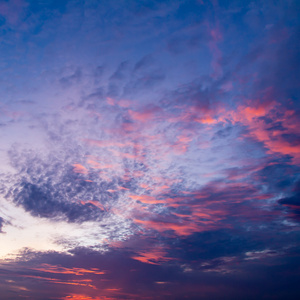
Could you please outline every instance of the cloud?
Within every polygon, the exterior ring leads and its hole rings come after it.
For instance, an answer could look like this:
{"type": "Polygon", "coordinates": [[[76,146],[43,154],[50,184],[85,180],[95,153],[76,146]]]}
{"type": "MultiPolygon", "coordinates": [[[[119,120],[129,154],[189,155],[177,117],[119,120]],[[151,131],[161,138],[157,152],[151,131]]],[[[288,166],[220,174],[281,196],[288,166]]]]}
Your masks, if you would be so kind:
{"type": "MultiPolygon", "coordinates": [[[[165,260],[166,265],[161,266],[156,262],[162,262],[163,258],[156,259],[162,254],[159,247],[152,247],[152,251],[140,253],[143,260],[143,253],[152,257],[154,263],[147,263],[131,258],[132,253],[124,251],[116,250],[102,254],[88,249],[79,248],[73,251],[71,255],[53,252],[43,253],[28,253],[27,259],[15,262],[1,264],[0,277],[0,283],[10,286],[10,294],[19,287],[23,287],[23,295],[31,295],[35,300],[53,296],[59,299],[102,298],[108,298],[136,299],[146,297],[157,297],[162,300],[165,295],[173,298],[186,296],[190,299],[204,299],[208,297],[212,299],[218,299],[222,298],[231,299],[233,295],[243,295],[245,288],[249,289],[250,297],[266,295],[278,296],[277,286],[283,294],[279,299],[283,299],[286,294],[298,294],[295,283],[286,278],[282,279],[280,275],[283,270],[290,269],[291,277],[297,273],[297,267],[291,268],[291,255],[295,249],[286,250],[283,256],[275,255],[276,251],[266,249],[262,250],[252,250],[243,255],[220,255],[211,259],[202,259],[196,261],[191,257],[190,263],[178,261],[177,266],[165,260]],[[262,278],[268,278],[268,280],[261,284],[262,278]],[[244,284],[244,288],[239,287],[244,284]]],[[[221,233],[214,238],[224,241],[221,233]]],[[[189,251],[190,246],[179,251],[189,251]]],[[[212,249],[221,250],[217,248],[212,244],[212,249]]],[[[205,242],[202,237],[199,241],[205,242]]],[[[230,239],[227,245],[230,246],[230,239]]],[[[297,265],[299,260],[297,255],[297,265]]]]}
{"type": "Polygon", "coordinates": [[[63,77],[59,79],[59,83],[65,88],[70,87],[79,83],[82,77],[82,72],[78,67],[73,74],[66,76],[63,77]]]}
{"type": "Polygon", "coordinates": [[[125,76],[124,71],[125,73],[128,67],[128,62],[126,61],[124,61],[120,63],[115,72],[111,75],[110,79],[113,80],[121,80],[125,78],[125,76]]]}
{"type": "Polygon", "coordinates": [[[0,233],[3,233],[2,229],[4,222],[4,220],[1,216],[0,219],[0,233]]]}
{"type": "Polygon", "coordinates": [[[297,79],[299,22],[297,1],[280,1],[276,4],[236,1],[123,1],[80,1],[11,1],[0,5],[0,34],[5,42],[1,48],[1,116],[0,227],[1,237],[0,260],[0,292],[5,299],[163,299],[255,299],[259,298],[298,299],[299,239],[299,112],[297,79]]]}
{"type": "Polygon", "coordinates": [[[112,240],[119,240],[125,238],[133,232],[129,220],[122,215],[113,214],[114,207],[118,207],[125,205],[123,198],[118,195],[113,197],[109,190],[110,184],[105,182],[98,177],[87,177],[87,174],[77,173],[71,161],[75,162],[81,156],[76,156],[77,151],[64,153],[66,156],[53,152],[48,156],[32,151],[19,150],[15,149],[10,152],[11,162],[17,171],[2,181],[2,192],[3,201],[1,216],[9,221],[2,224],[2,228],[5,233],[6,247],[2,249],[1,256],[5,256],[11,253],[15,254],[24,247],[41,251],[49,250],[66,251],[78,245],[89,245],[103,251],[112,240]],[[15,240],[15,237],[26,237],[26,239],[15,240]]]}
{"type": "Polygon", "coordinates": [[[300,186],[299,182],[300,181],[296,182],[294,187],[289,197],[286,197],[278,200],[278,202],[281,206],[282,205],[287,208],[289,213],[289,217],[290,217],[296,221],[300,222],[300,186]]]}

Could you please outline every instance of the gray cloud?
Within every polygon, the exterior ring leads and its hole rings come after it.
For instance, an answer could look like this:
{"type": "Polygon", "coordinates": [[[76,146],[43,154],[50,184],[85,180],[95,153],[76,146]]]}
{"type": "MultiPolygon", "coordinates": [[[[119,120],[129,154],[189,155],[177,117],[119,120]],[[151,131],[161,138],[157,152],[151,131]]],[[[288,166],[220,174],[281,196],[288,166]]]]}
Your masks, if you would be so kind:
{"type": "Polygon", "coordinates": [[[0,233],[3,233],[2,229],[4,222],[4,220],[1,216],[0,219],[0,233]]]}
{"type": "Polygon", "coordinates": [[[58,158],[53,155],[45,158],[40,157],[34,152],[19,152],[11,150],[10,153],[10,158],[14,167],[18,169],[18,174],[12,175],[16,184],[9,188],[6,194],[6,198],[11,199],[18,205],[21,205],[34,216],[57,219],[62,218],[72,222],[81,222],[91,220],[101,219],[104,211],[91,203],[84,204],[85,200],[94,201],[104,204],[108,201],[113,201],[107,191],[109,185],[104,182],[86,182],[82,174],[74,173],[74,168],[68,160],[63,157],[58,158]],[[22,160],[18,159],[22,156],[22,160]]]}

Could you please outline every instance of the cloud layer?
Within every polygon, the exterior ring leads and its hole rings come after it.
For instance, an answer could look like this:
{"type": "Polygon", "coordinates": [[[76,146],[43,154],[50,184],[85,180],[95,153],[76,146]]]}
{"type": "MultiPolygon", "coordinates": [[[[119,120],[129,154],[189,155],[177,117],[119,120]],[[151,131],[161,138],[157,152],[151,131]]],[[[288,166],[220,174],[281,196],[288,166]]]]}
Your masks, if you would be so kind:
{"type": "Polygon", "coordinates": [[[3,299],[184,299],[298,299],[299,259],[299,175],[300,163],[299,122],[299,36],[298,1],[280,1],[276,4],[263,1],[125,1],[28,1],[6,1],[0,5],[0,35],[4,41],[1,50],[0,126],[1,145],[0,150],[0,289],[3,299]]]}

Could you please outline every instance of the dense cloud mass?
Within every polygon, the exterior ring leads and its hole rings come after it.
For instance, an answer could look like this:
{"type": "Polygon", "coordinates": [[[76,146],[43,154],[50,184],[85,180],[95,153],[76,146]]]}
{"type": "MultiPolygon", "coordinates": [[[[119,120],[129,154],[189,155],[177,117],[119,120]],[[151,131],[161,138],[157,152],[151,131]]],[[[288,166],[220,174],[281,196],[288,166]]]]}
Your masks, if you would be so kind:
{"type": "Polygon", "coordinates": [[[215,1],[211,0],[163,1],[99,1],[95,0],[55,1],[8,0],[0,3],[0,34],[3,41],[0,51],[0,138],[0,299],[65,300],[144,299],[299,299],[300,233],[300,173],[299,62],[299,1],[215,1]]]}
{"type": "Polygon", "coordinates": [[[89,182],[85,181],[80,173],[73,173],[74,167],[67,162],[67,158],[58,158],[54,156],[47,157],[45,162],[32,153],[24,153],[18,154],[11,151],[10,156],[20,171],[18,175],[13,175],[16,182],[7,193],[7,198],[19,205],[23,206],[25,210],[29,212],[34,216],[44,217],[53,219],[58,218],[65,218],[71,222],[80,222],[100,218],[102,210],[92,204],[85,205],[80,199],[90,198],[90,200],[101,203],[109,196],[105,192],[105,184],[89,182]],[[22,155],[24,161],[20,164],[20,155],[22,155]]]}

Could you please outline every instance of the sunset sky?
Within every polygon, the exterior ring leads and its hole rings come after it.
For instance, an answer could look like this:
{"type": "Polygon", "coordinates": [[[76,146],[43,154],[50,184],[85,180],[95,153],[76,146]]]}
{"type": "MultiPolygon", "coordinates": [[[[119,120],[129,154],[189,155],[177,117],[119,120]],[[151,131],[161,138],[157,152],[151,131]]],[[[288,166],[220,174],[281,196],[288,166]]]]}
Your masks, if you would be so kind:
{"type": "Polygon", "coordinates": [[[182,299],[205,300],[300,299],[300,60],[300,1],[295,0],[66,0],[0,0],[0,9],[0,300],[45,300],[182,299]]]}

